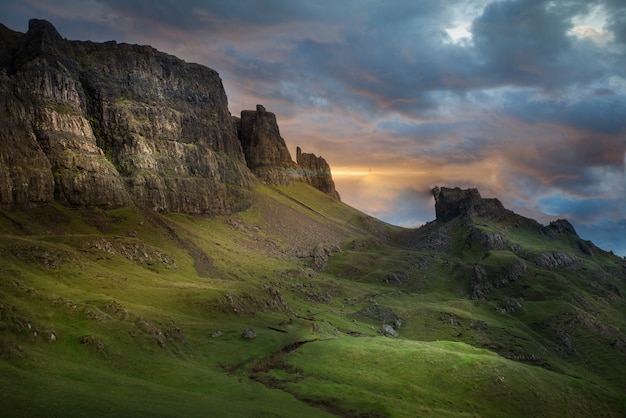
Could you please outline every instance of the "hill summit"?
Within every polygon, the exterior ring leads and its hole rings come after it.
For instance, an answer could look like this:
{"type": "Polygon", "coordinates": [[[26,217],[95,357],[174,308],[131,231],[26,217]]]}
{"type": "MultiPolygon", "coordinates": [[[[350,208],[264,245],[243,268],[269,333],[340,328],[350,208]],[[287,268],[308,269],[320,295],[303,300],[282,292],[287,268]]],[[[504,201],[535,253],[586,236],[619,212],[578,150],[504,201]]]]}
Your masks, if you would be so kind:
{"type": "Polygon", "coordinates": [[[501,218],[508,212],[503,206],[499,200],[494,198],[490,199],[482,198],[477,189],[473,188],[464,190],[459,188],[435,187],[433,190],[433,195],[435,199],[435,210],[437,220],[446,222],[460,216],[471,218],[475,216],[480,216],[492,218],[501,218]]]}

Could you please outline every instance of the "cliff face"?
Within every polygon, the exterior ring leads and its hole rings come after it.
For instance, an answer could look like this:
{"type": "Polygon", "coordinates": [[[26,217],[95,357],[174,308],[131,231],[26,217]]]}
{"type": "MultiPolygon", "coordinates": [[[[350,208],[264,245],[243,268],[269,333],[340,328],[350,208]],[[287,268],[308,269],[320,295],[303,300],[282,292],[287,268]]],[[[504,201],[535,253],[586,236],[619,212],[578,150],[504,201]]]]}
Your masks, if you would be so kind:
{"type": "Polygon", "coordinates": [[[340,201],[339,193],[336,191],[330,168],[326,160],[309,153],[302,153],[301,149],[297,147],[297,157],[296,162],[293,161],[285,142],[280,133],[275,114],[267,111],[263,105],[257,105],[256,111],[245,110],[241,112],[241,118],[234,118],[234,122],[245,156],[247,165],[259,179],[270,184],[287,185],[297,181],[306,183],[340,201]]]}
{"type": "Polygon", "coordinates": [[[497,219],[504,217],[509,211],[505,209],[501,202],[497,199],[482,198],[477,189],[466,189],[441,187],[436,187],[432,190],[435,201],[436,220],[446,222],[458,217],[466,217],[470,218],[476,216],[497,219]]]}
{"type": "Polygon", "coordinates": [[[326,160],[311,153],[302,153],[300,147],[297,147],[297,153],[296,160],[302,176],[302,180],[312,186],[324,192],[338,200],[340,200],[339,194],[335,188],[335,184],[332,178],[330,167],[326,160]]]}
{"type": "Polygon", "coordinates": [[[42,20],[30,20],[27,34],[18,33],[0,25],[0,208],[26,207],[57,201],[68,206],[112,208],[132,204],[156,211],[173,211],[195,214],[225,214],[244,209],[251,203],[252,188],[258,179],[269,184],[285,185],[302,180],[338,199],[326,161],[309,154],[302,160],[303,168],[293,162],[278,128],[275,115],[259,104],[256,111],[243,111],[240,119],[231,117],[224,88],[217,72],[200,65],[188,63],[147,46],[64,40],[50,23],[42,20]]]}
{"type": "Polygon", "coordinates": [[[247,207],[251,200],[251,188],[255,180],[246,166],[243,152],[232,123],[223,86],[217,72],[202,66],[188,63],[148,47],[109,42],[102,44],[64,40],[47,21],[31,20],[28,33],[23,35],[4,28],[0,31],[0,116],[3,122],[0,127],[0,204],[6,208],[58,201],[73,206],[117,207],[133,203],[149,209],[212,214],[227,213],[247,207]]]}
{"type": "Polygon", "coordinates": [[[285,143],[280,134],[275,113],[267,112],[263,105],[257,105],[256,111],[247,110],[241,111],[241,118],[235,121],[238,136],[242,145],[247,165],[259,179],[267,183],[273,184],[286,185],[300,180],[298,172],[285,143]]]}

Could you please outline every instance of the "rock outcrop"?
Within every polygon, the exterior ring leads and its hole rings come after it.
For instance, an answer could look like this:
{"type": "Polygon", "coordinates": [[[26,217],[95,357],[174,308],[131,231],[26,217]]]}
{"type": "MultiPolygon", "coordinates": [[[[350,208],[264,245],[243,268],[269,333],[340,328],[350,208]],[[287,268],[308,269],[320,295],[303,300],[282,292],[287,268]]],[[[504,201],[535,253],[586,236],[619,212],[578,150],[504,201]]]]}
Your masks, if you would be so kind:
{"type": "Polygon", "coordinates": [[[0,201],[1,207],[30,206],[55,200],[65,205],[109,208],[132,204],[155,210],[213,214],[228,213],[248,207],[254,179],[246,166],[242,148],[232,124],[225,93],[219,75],[209,68],[185,62],[146,46],[70,41],[63,39],[49,22],[31,19],[27,34],[20,34],[3,27],[0,31],[0,116],[3,122],[0,127],[0,201]]]}
{"type": "Polygon", "coordinates": [[[564,219],[558,219],[549,223],[551,224],[542,228],[542,232],[553,240],[558,240],[564,238],[570,238],[577,242],[577,248],[581,253],[592,256],[603,251],[590,241],[580,239],[572,224],[568,221],[564,219]]]}
{"type": "Polygon", "coordinates": [[[493,219],[501,219],[511,212],[506,209],[498,199],[492,198],[482,198],[477,189],[473,188],[467,189],[441,187],[436,187],[432,190],[435,201],[436,220],[446,222],[459,217],[473,218],[478,216],[493,219]]]}
{"type": "Polygon", "coordinates": [[[550,270],[555,270],[561,268],[575,268],[578,262],[577,258],[571,255],[566,253],[553,251],[554,252],[544,252],[533,258],[532,261],[537,265],[543,268],[550,270]]]}
{"type": "Polygon", "coordinates": [[[243,110],[240,118],[235,120],[238,136],[244,152],[247,165],[260,180],[267,183],[281,185],[287,185],[300,180],[300,176],[296,165],[293,161],[284,140],[280,135],[275,113],[267,112],[264,106],[258,104],[255,111],[243,110]]]}
{"type": "Polygon", "coordinates": [[[524,260],[515,257],[503,263],[496,268],[492,266],[480,264],[476,264],[470,280],[470,298],[475,300],[484,298],[496,289],[506,287],[510,282],[514,282],[523,277],[527,270],[527,266],[524,260]]]}
{"type": "Polygon", "coordinates": [[[302,153],[301,148],[297,147],[296,163],[293,161],[286,145],[285,140],[281,137],[275,114],[266,110],[264,106],[259,104],[255,111],[245,110],[241,112],[241,118],[233,118],[238,136],[241,142],[247,165],[258,178],[265,183],[279,185],[287,185],[297,182],[304,182],[340,201],[340,197],[336,189],[332,177],[330,167],[324,158],[311,153],[302,153]]]}
{"type": "Polygon", "coordinates": [[[252,190],[258,179],[268,184],[285,185],[298,181],[307,183],[338,199],[327,162],[311,154],[297,154],[303,159],[301,167],[293,161],[278,128],[275,115],[258,104],[256,111],[242,111],[240,119],[230,116],[226,95],[218,73],[204,66],[188,63],[147,46],[65,40],[48,21],[32,19],[25,35],[0,25],[0,196],[0,207],[7,209],[59,202],[67,206],[113,208],[132,204],[155,211],[173,211],[194,214],[226,214],[245,209],[252,201],[252,190]]]}
{"type": "Polygon", "coordinates": [[[338,200],[340,200],[339,194],[336,190],[329,165],[326,160],[311,153],[303,153],[300,147],[297,147],[296,160],[298,166],[302,177],[302,181],[308,184],[338,200]]]}

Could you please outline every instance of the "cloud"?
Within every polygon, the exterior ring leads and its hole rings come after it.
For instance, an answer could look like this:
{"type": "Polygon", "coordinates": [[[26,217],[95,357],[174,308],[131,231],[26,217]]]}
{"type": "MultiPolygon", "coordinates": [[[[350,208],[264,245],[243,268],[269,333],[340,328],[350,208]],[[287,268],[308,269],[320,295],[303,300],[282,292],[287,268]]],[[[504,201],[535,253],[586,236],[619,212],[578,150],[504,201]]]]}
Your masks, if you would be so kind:
{"type": "MultiPolygon", "coordinates": [[[[544,221],[559,215],[569,216],[589,234],[594,226],[607,233],[626,218],[624,207],[626,138],[626,6],[622,0],[430,0],[262,1],[183,0],[178,2],[137,0],[61,0],[51,3],[40,0],[8,0],[0,3],[0,13],[10,27],[24,31],[29,17],[50,19],[62,35],[72,39],[111,40],[145,44],[218,70],[223,78],[233,114],[261,103],[277,114],[281,132],[291,150],[297,145],[326,158],[336,172],[362,174],[336,176],[337,188],[346,202],[393,223],[414,224],[434,219],[430,190],[433,185],[478,187],[484,196],[496,196],[513,209],[544,221]]],[[[612,238],[611,245],[618,246],[619,238],[612,238]]]]}
{"type": "Polygon", "coordinates": [[[613,33],[615,41],[623,47],[626,46],[626,6],[622,0],[608,0],[605,6],[607,11],[607,15],[609,16],[606,28],[613,33]]]}
{"type": "Polygon", "coordinates": [[[548,9],[544,1],[515,1],[495,2],[488,5],[482,15],[473,22],[471,30],[475,47],[484,62],[482,71],[487,83],[533,85],[547,81],[554,71],[551,67],[558,63],[558,59],[571,48],[572,40],[566,35],[569,25],[557,8],[548,9]]]}

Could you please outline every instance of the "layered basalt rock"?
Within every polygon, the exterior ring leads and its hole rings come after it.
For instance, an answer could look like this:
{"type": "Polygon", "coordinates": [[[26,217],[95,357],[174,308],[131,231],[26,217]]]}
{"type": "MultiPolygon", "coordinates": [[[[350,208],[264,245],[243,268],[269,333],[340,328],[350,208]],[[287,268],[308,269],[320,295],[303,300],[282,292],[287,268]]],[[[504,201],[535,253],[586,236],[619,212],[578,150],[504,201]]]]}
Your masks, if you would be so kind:
{"type": "Polygon", "coordinates": [[[49,22],[31,19],[27,34],[20,34],[3,27],[0,31],[1,124],[0,131],[0,203],[2,207],[29,206],[56,201],[71,206],[117,207],[132,204],[154,210],[213,214],[228,213],[246,208],[250,203],[255,179],[247,168],[240,142],[232,125],[225,92],[218,74],[209,68],[185,62],[146,46],[70,41],[63,39],[49,22]]]}
{"type": "Polygon", "coordinates": [[[296,164],[292,159],[285,142],[280,133],[275,114],[267,111],[263,105],[257,105],[256,110],[242,110],[240,119],[235,120],[237,131],[245,156],[247,165],[260,180],[267,183],[281,185],[287,185],[301,180],[296,164]]]}
{"type": "Polygon", "coordinates": [[[296,160],[302,177],[302,181],[312,186],[338,200],[340,200],[339,194],[336,190],[334,181],[332,177],[330,166],[324,158],[311,153],[303,153],[299,147],[297,147],[296,160]]]}
{"type": "Polygon", "coordinates": [[[27,35],[11,34],[5,29],[2,34],[3,67],[0,71],[2,81],[0,139],[0,159],[2,163],[0,182],[0,202],[3,207],[24,206],[50,202],[56,199],[65,204],[109,206],[117,206],[128,204],[130,200],[115,169],[96,144],[95,137],[82,107],[84,94],[75,81],[77,68],[70,46],[47,21],[32,20],[27,35]]]}
{"type": "Polygon", "coordinates": [[[7,209],[59,202],[68,206],[112,208],[133,204],[146,209],[197,214],[226,214],[245,209],[252,202],[252,189],[258,180],[278,186],[303,181],[338,199],[327,162],[311,154],[302,154],[302,167],[293,161],[279,130],[275,115],[258,104],[256,111],[242,111],[240,119],[231,116],[222,82],[217,72],[201,65],[188,63],[147,46],[65,40],[48,21],[34,19],[29,22],[29,30],[25,35],[0,26],[0,207],[7,209]]]}

